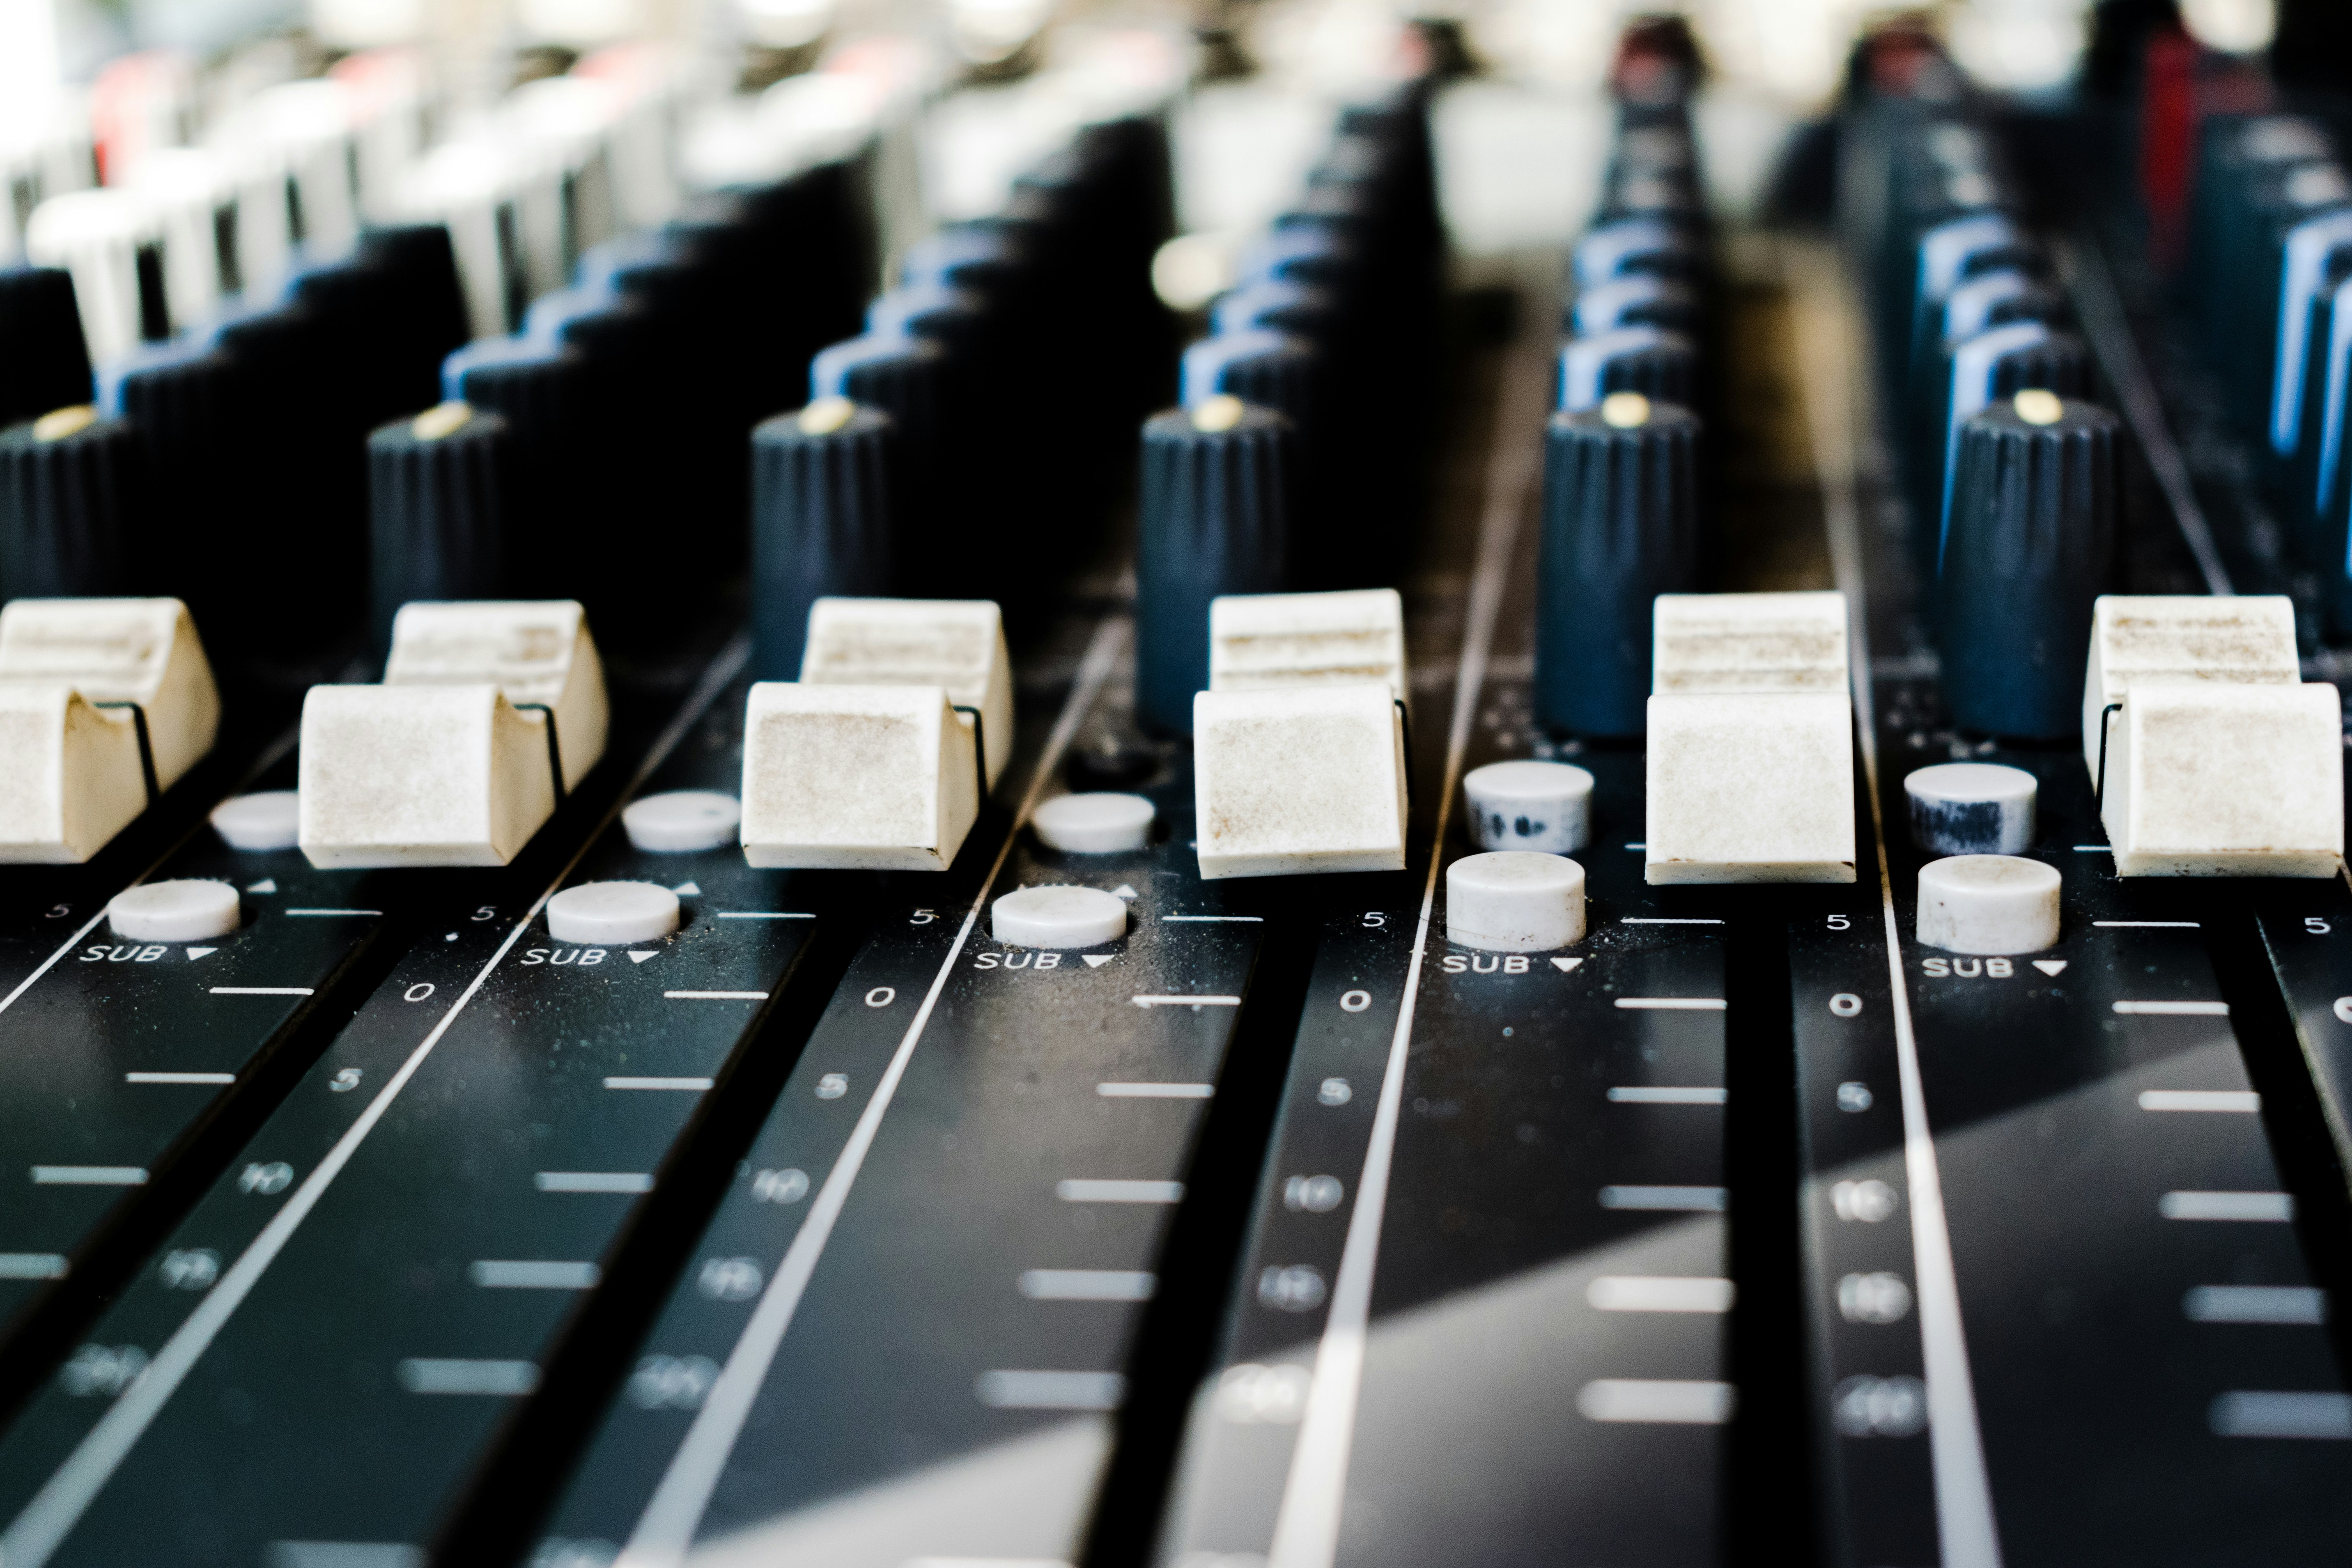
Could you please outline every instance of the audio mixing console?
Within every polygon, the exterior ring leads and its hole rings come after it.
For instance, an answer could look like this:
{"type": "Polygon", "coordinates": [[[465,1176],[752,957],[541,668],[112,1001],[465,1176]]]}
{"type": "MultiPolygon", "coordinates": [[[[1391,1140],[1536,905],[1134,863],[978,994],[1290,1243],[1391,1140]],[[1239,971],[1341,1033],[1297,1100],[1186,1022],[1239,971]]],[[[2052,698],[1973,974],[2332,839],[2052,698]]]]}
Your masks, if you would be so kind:
{"type": "Polygon", "coordinates": [[[0,1567],[1375,1568],[1430,1563],[1963,1568],[2336,1563],[2352,1549],[2352,1396],[2336,1302],[2352,1277],[2352,932],[2339,679],[2352,666],[2352,42],[2328,7],[2147,4],[1966,4],[1854,28],[1841,6],[1714,5],[1687,18],[1531,0],[1416,15],[1349,0],[1167,9],[992,3],[412,5],[343,0],[232,26],[0,0],[0,1567]]]}

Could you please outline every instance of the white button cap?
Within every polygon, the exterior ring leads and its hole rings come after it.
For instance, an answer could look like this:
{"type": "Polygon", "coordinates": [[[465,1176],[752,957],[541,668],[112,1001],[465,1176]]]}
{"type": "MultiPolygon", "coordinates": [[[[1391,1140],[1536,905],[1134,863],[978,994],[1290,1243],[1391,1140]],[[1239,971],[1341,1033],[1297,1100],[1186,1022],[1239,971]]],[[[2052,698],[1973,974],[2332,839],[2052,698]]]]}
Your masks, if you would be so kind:
{"type": "Polygon", "coordinates": [[[716,791],[685,790],[654,794],[632,802],[623,812],[623,826],[634,848],[645,853],[680,853],[707,850],[734,843],[742,813],[735,796],[716,791]]]}
{"type": "Polygon", "coordinates": [[[1928,862],[1919,872],[1916,936],[1921,944],[1966,954],[2003,955],[2039,952],[2056,944],[2060,935],[2060,872],[2044,862],[2011,856],[1966,855],[1928,862]]]}
{"type": "Polygon", "coordinates": [[[550,935],[559,942],[617,945],[662,940],[677,932],[680,921],[680,905],[677,894],[656,884],[635,881],[604,881],[577,885],[554,894],[546,908],[550,935]]]}
{"type": "Polygon", "coordinates": [[[1586,847],[1590,837],[1590,800],[1594,782],[1590,772],[1571,764],[1540,761],[1511,761],[1487,764],[1470,772],[1462,781],[1472,836],[1486,850],[1528,850],[1555,855],[1570,854],[1586,847]]]}
{"type": "Polygon", "coordinates": [[[1923,851],[1940,856],[2018,855],[2030,847],[2034,837],[2037,782],[2032,773],[2000,764],[1956,763],[1928,766],[1909,773],[1905,780],[1914,841],[1923,851]]]}
{"type": "Polygon", "coordinates": [[[174,879],[133,887],[113,897],[108,907],[109,923],[115,936],[130,942],[194,942],[230,935],[240,924],[240,900],[236,889],[228,883],[199,879],[174,879]]]}
{"type": "Polygon", "coordinates": [[[260,792],[232,797],[215,808],[209,817],[212,827],[230,848],[251,852],[289,849],[297,846],[299,827],[299,792],[291,790],[260,792]]]}
{"type": "Polygon", "coordinates": [[[1138,850],[1146,847],[1157,810],[1148,797],[1124,793],[1095,792],[1063,795],[1040,804],[1032,815],[1032,825],[1040,841],[1049,847],[1065,852],[1099,854],[1138,850]]]}
{"type": "Polygon", "coordinates": [[[1544,952],[1572,945],[1585,936],[1585,873],[1580,863],[1557,856],[1521,849],[1473,855],[1454,862],[1447,869],[1446,936],[1454,944],[1492,952],[1544,952]]]}
{"type": "Polygon", "coordinates": [[[998,898],[992,910],[992,933],[996,941],[1012,945],[1049,949],[1083,948],[1116,941],[1127,932],[1126,901],[1108,892],[1092,888],[1059,886],[1024,889],[998,898]]]}

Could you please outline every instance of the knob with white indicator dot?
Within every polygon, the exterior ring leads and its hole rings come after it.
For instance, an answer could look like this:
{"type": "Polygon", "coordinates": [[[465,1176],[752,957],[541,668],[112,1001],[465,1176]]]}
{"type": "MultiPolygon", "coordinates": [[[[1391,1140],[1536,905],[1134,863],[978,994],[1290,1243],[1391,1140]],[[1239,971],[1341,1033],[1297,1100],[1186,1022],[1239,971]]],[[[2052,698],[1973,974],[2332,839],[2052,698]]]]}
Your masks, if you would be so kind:
{"type": "Polygon", "coordinates": [[[1923,850],[1937,856],[2017,855],[2029,849],[2034,838],[2038,784],[2034,775],[2021,769],[1992,763],[1952,763],[1920,768],[1904,778],[1914,842],[1923,850]]]}
{"type": "Polygon", "coordinates": [[[1695,342],[1682,333],[1654,326],[1627,326],[1570,340],[1560,353],[1558,407],[1571,412],[1594,407],[1612,394],[1635,392],[1654,401],[1690,406],[1696,393],[1699,361],[1695,342]]]}
{"type": "Polygon", "coordinates": [[[1590,841],[1590,807],[1594,781],[1588,770],[1571,764],[1522,759],[1491,763],[1468,772],[1462,782],[1472,838],[1483,848],[1490,851],[1524,850],[1557,855],[1572,854],[1590,841]]]}
{"type": "Polygon", "coordinates": [[[209,816],[210,824],[227,847],[246,853],[295,849],[299,841],[299,792],[292,789],[257,792],[233,797],[214,808],[209,816]]]}
{"type": "Polygon", "coordinates": [[[0,602],[19,597],[92,597],[121,594],[127,586],[124,575],[135,558],[131,531],[142,515],[143,464],[136,436],[124,422],[104,418],[89,405],[58,409],[0,433],[0,602]]]}
{"type": "Polygon", "coordinates": [[[997,942],[1014,946],[1045,949],[1072,949],[1096,946],[1118,940],[1126,934],[1128,915],[1126,900],[1099,889],[1061,886],[1024,889],[999,898],[992,908],[992,934],[997,942]]]}
{"type": "Polygon", "coordinates": [[[91,365],[79,319],[72,278],[63,268],[17,267],[0,268],[0,427],[56,409],[88,403],[93,395],[91,365]]]}
{"type": "Polygon", "coordinates": [[[1447,869],[1446,938],[1456,945],[1499,952],[1538,952],[1565,948],[1582,941],[1586,929],[1585,873],[1579,862],[1558,856],[1520,849],[1470,855],[1454,862],[1447,869]]]}
{"type": "Polygon", "coordinates": [[[835,395],[761,423],[752,435],[752,547],[756,679],[798,679],[810,608],[821,596],[877,597],[900,586],[901,542],[897,535],[897,424],[887,414],[835,395]]]}
{"type": "Polygon", "coordinates": [[[508,596],[510,509],[507,491],[512,458],[508,422],[464,403],[446,402],[417,416],[383,426],[369,437],[370,628],[378,657],[390,652],[393,619],[402,605],[413,601],[495,599],[508,596]]]}
{"type": "Polygon", "coordinates": [[[114,896],[108,905],[109,924],[114,935],[127,942],[176,942],[203,941],[233,934],[241,923],[241,902],[236,889],[228,883],[206,879],[174,879],[136,886],[114,896]]]}
{"type": "Polygon", "coordinates": [[[1964,855],[1928,862],[1919,872],[1916,938],[1924,945],[1972,955],[2012,955],[2046,950],[2059,941],[2061,927],[2061,873],[2044,862],[2013,856],[1964,855]]]}
{"type": "Polygon", "coordinates": [[[1145,796],[1116,792],[1087,792],[1061,795],[1038,805],[1030,823],[1038,839],[1050,848],[1067,853],[1099,854],[1128,852],[1146,848],[1156,813],[1154,804],[1145,796]]]}
{"type": "Polygon", "coordinates": [[[1690,591],[1696,584],[1699,541],[1696,461],[1700,421],[1685,410],[1653,402],[1636,393],[1620,393],[1604,399],[1598,408],[1553,415],[1547,435],[1538,585],[1537,711],[1546,726],[1580,735],[1628,737],[1643,733],[1652,672],[1652,603],[1659,594],[1690,591]]]}
{"type": "Polygon", "coordinates": [[[623,827],[633,847],[642,852],[668,854],[705,851],[736,844],[741,816],[740,802],[734,796],[715,791],[683,790],[659,793],[634,800],[622,813],[623,827]]]}
{"type": "Polygon", "coordinates": [[[572,943],[617,945],[660,941],[675,934],[680,925],[680,907],[677,894],[656,884],[638,881],[604,881],[576,885],[556,893],[546,905],[549,933],[556,941],[572,943]]]}

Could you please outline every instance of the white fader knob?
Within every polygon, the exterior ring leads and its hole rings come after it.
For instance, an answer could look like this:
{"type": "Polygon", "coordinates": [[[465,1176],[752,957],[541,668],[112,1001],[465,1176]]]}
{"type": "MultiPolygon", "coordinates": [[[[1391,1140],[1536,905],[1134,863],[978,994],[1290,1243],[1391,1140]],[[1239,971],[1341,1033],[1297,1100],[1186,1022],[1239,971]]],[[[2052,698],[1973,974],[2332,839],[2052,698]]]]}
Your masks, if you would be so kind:
{"type": "Polygon", "coordinates": [[[1923,851],[1940,856],[2018,855],[2031,847],[2034,835],[2038,781],[2025,770],[1999,764],[1958,763],[1934,765],[1914,771],[1904,779],[1914,841],[1923,851]]]}
{"type": "Polygon", "coordinates": [[[1091,888],[1059,886],[1024,889],[999,898],[992,909],[992,933],[996,941],[1011,945],[1047,949],[1086,948],[1115,941],[1126,933],[1127,908],[1125,901],[1112,893],[1091,888]]]}
{"type": "Polygon", "coordinates": [[[240,898],[234,885],[205,879],[174,879],[132,887],[115,896],[108,905],[109,924],[114,935],[127,942],[178,942],[205,941],[232,934],[241,923],[240,898]]]}
{"type": "Polygon", "coordinates": [[[1594,783],[1590,772],[1570,764],[1540,761],[1511,761],[1488,764],[1471,771],[1462,781],[1473,837],[1482,848],[1494,851],[1523,850],[1564,856],[1584,848],[1590,838],[1590,803],[1594,783]]]}
{"type": "Polygon", "coordinates": [[[2012,856],[1965,855],[1928,862],[1919,872],[1916,938],[1922,944],[1965,954],[2003,955],[2039,952],[2056,944],[2060,935],[2060,872],[2043,862],[2012,856]]]}
{"type": "Polygon", "coordinates": [[[604,881],[578,885],[555,893],[545,908],[550,934],[556,942],[616,945],[661,941],[676,933],[680,922],[680,904],[676,893],[656,884],[636,881],[604,881]]]}
{"type": "Polygon", "coordinates": [[[1503,953],[1545,952],[1573,945],[1585,935],[1585,873],[1579,863],[1555,855],[1515,850],[1474,855],[1456,861],[1447,869],[1446,939],[1458,945],[1503,953]]]}

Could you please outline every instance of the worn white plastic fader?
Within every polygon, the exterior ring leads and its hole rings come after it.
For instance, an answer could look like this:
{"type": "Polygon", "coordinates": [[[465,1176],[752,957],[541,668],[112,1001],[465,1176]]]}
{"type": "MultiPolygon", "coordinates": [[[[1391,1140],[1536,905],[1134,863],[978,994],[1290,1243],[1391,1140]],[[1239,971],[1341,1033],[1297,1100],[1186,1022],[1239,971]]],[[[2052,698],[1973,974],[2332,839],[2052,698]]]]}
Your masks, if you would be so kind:
{"type": "MultiPolygon", "coordinates": [[[[812,685],[919,686],[943,688],[952,706],[978,710],[984,738],[988,784],[993,787],[1012,751],[1014,718],[1011,668],[999,605],[991,601],[934,601],[829,597],[817,599],[810,612],[800,683],[812,685]]],[[[971,714],[957,716],[967,730],[973,727],[971,714]]]]}
{"type": "Polygon", "coordinates": [[[746,858],[753,867],[947,870],[977,816],[981,795],[974,738],[940,686],[761,682],[751,687],[747,705],[740,834],[746,858]]]}
{"type": "Polygon", "coordinates": [[[185,606],[177,599],[18,599],[0,611],[0,862],[77,863],[88,860],[211,748],[218,726],[220,704],[211,670],[185,606]]]}
{"type": "Polygon", "coordinates": [[[1647,710],[1645,878],[1652,884],[1780,881],[1850,882],[1855,879],[1853,754],[1844,596],[1832,593],[1662,595],[1655,600],[1654,689],[1647,710]]]}
{"type": "Polygon", "coordinates": [[[2234,875],[2328,877],[2340,866],[2344,847],[2342,714],[2336,686],[2300,681],[2291,605],[2285,598],[2105,597],[2096,602],[2084,703],[2085,761],[2101,790],[2101,812],[2120,876],[2234,875]]]}
{"type": "Polygon", "coordinates": [[[411,603],[398,612],[383,684],[314,686],[306,698],[301,730],[299,846],[321,868],[502,865],[510,862],[604,752],[609,714],[600,660],[577,602],[411,603]]]}
{"type": "Polygon", "coordinates": [[[1391,588],[1323,593],[1222,596],[1212,600],[1210,617],[1210,686],[1213,690],[1248,690],[1316,684],[1384,683],[1397,699],[1409,700],[1401,595],[1391,588]]]}

